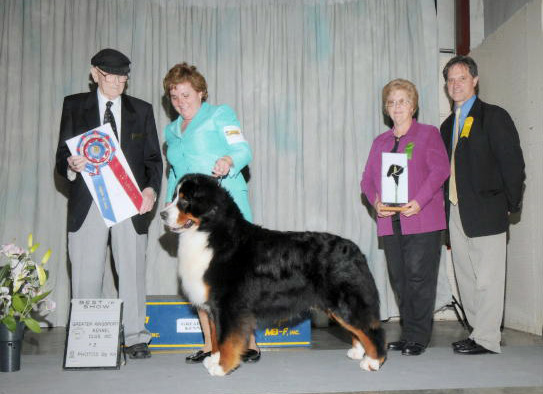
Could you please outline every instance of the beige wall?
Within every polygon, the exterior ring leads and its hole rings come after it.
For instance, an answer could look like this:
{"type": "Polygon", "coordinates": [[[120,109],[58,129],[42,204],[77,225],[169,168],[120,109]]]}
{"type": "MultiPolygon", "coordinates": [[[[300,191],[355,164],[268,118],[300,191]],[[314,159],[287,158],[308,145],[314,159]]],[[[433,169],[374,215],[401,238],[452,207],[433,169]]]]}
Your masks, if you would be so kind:
{"type": "Polygon", "coordinates": [[[510,112],[519,132],[526,165],[526,188],[524,196],[523,209],[519,222],[511,225],[508,252],[508,261],[505,314],[505,326],[541,335],[543,327],[543,154],[543,39],[542,25],[543,15],[542,0],[533,0],[519,10],[505,23],[484,40],[481,45],[473,50],[471,54],[478,64],[480,77],[480,96],[482,100],[502,106],[510,112]]]}

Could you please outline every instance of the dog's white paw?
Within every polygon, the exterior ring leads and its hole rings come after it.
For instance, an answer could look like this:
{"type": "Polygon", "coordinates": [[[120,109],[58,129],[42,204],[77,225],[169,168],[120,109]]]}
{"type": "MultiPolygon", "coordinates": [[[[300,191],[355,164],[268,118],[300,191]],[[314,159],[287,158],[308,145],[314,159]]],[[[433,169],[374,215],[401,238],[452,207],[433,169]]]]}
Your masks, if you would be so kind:
{"type": "Polygon", "coordinates": [[[209,372],[212,367],[219,364],[220,356],[220,352],[215,352],[217,353],[214,353],[210,356],[206,357],[203,361],[203,364],[205,368],[206,368],[209,372]]]}
{"type": "Polygon", "coordinates": [[[364,357],[365,353],[364,349],[360,343],[357,343],[357,344],[347,351],[347,357],[348,357],[354,360],[360,360],[364,357]]]}
{"type": "Polygon", "coordinates": [[[209,368],[208,369],[209,374],[212,376],[225,376],[226,374],[222,367],[218,364],[214,365],[213,365],[209,368]]]}
{"type": "Polygon", "coordinates": [[[371,358],[367,356],[365,356],[360,363],[360,368],[366,371],[378,371],[380,367],[380,363],[379,360],[371,358]]]}

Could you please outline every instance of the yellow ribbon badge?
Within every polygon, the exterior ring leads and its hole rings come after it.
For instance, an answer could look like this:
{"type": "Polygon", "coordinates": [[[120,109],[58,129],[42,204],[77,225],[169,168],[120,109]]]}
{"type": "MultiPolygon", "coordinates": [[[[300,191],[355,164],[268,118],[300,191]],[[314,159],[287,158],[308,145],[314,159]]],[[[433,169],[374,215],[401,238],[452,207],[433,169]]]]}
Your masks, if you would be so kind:
{"type": "Polygon", "coordinates": [[[467,117],[464,123],[460,137],[461,138],[468,138],[471,130],[472,125],[474,120],[473,117],[469,116],[471,117],[467,117]]]}

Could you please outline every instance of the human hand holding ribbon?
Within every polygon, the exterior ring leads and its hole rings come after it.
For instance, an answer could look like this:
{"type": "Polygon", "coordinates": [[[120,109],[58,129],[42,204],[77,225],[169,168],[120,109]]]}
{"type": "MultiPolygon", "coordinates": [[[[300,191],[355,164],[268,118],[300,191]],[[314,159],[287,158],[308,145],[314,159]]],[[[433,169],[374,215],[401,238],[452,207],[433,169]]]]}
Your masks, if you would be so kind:
{"type": "Polygon", "coordinates": [[[142,192],[142,203],[140,208],[139,211],[140,214],[144,214],[152,209],[156,200],[156,196],[155,191],[150,187],[146,187],[142,192]]]}
{"type": "Polygon", "coordinates": [[[67,158],[68,165],[70,169],[71,170],[75,172],[79,172],[83,171],[85,167],[88,162],[87,158],[84,156],[78,155],[74,155],[67,158]]]}

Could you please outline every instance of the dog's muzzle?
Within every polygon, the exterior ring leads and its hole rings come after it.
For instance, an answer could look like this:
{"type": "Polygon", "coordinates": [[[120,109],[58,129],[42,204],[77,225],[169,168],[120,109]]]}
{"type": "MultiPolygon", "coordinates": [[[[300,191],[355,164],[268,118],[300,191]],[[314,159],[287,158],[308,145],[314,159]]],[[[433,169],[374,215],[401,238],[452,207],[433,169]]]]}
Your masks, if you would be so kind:
{"type": "Polygon", "coordinates": [[[182,227],[182,228],[187,229],[191,227],[192,227],[192,225],[196,222],[192,221],[194,220],[188,219],[182,227]]]}
{"type": "Polygon", "coordinates": [[[192,227],[196,224],[198,224],[198,220],[191,215],[181,211],[177,205],[171,204],[165,208],[160,212],[160,216],[166,226],[173,232],[179,232],[188,229],[192,227]]]}

